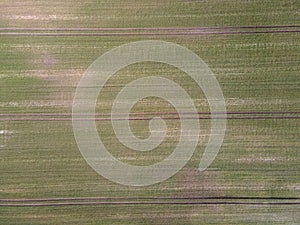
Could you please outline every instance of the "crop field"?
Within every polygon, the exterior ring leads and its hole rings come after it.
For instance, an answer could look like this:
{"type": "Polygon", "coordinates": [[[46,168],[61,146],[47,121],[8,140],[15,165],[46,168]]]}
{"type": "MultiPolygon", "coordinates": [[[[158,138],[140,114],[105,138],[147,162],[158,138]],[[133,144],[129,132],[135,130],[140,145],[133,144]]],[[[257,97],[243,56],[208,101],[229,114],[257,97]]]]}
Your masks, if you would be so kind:
{"type": "Polygon", "coordinates": [[[0,0],[0,224],[175,224],[300,224],[300,1],[216,0],[207,1],[193,0],[88,0],[84,1],[0,0]],[[122,144],[115,135],[112,125],[111,113],[114,100],[125,85],[140,78],[158,76],[172,80],[181,86],[193,100],[198,113],[189,115],[190,119],[199,118],[201,131],[199,141],[192,157],[180,171],[165,181],[146,186],[128,186],[116,183],[100,175],[89,166],[79,150],[72,127],[72,107],[77,85],[88,67],[102,54],[123,44],[145,40],[159,40],[178,44],[197,54],[209,67],[219,83],[226,103],[226,112],[219,114],[220,119],[227,115],[227,126],[223,143],[217,156],[209,167],[201,173],[197,168],[210,137],[211,115],[208,99],[194,80],[178,68],[162,63],[147,61],[126,66],[111,77],[100,92],[95,109],[97,131],[103,143],[113,157],[127,164],[138,166],[148,166],[159,162],[170,156],[180,139],[180,121],[175,107],[166,100],[153,96],[141,99],[133,107],[128,120],[133,134],[138,138],[145,139],[149,136],[149,121],[156,116],[164,119],[167,127],[165,139],[154,151],[135,151],[122,144]]]}

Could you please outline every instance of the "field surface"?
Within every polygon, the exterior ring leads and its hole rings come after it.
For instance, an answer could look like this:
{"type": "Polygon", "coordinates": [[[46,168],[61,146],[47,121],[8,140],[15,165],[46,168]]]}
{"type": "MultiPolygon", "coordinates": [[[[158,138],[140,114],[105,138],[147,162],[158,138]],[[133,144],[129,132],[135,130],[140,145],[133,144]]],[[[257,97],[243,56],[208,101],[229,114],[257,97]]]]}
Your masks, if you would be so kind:
{"type": "Polygon", "coordinates": [[[14,1],[0,0],[0,31],[0,224],[199,224],[300,224],[300,7],[300,1],[216,0],[207,1],[189,0],[129,0],[45,1],[21,0],[14,1]],[[149,119],[159,116],[164,118],[168,127],[166,138],[156,150],[147,152],[136,152],[122,145],[116,137],[112,128],[110,117],[113,100],[125,85],[139,78],[156,75],[170,79],[181,85],[192,98],[199,114],[193,116],[200,118],[201,128],[200,140],[192,157],[182,170],[164,182],[148,186],[134,187],[117,184],[98,175],[85,161],[77,146],[72,127],[72,104],[77,84],[89,65],[105,52],[123,44],[142,40],[161,40],[176,43],[189,49],[201,57],[211,69],[221,86],[226,103],[227,115],[227,129],[223,144],[216,158],[206,171],[198,172],[198,166],[210,134],[210,108],[202,90],[182,71],[166,64],[145,62],[131,65],[120,70],[107,82],[99,96],[96,109],[96,122],[98,133],[106,147],[114,157],[128,164],[144,166],[159,162],[171,154],[178,142],[180,125],[176,111],[167,101],[153,97],[143,99],[132,108],[130,122],[132,132],[139,138],[149,137],[149,119]]]}

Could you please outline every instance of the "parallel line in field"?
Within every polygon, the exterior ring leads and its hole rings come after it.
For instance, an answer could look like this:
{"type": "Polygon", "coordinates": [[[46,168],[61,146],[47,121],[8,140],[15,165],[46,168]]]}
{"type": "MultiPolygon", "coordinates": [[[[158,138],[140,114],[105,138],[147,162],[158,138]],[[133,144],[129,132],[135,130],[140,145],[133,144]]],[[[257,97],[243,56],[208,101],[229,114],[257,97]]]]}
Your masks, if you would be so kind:
{"type": "Polygon", "coordinates": [[[117,200],[119,201],[124,200],[128,201],[131,200],[136,200],[134,201],[141,200],[195,200],[254,200],[258,201],[265,200],[282,200],[280,201],[287,200],[300,200],[300,197],[258,197],[254,196],[252,197],[244,196],[238,197],[240,196],[227,196],[205,197],[198,196],[192,197],[139,197],[135,196],[137,197],[82,197],[50,198],[27,198],[5,199],[0,199],[0,202],[5,202],[9,203],[20,202],[24,203],[25,202],[46,202],[67,201],[97,201],[102,200],[100,201],[117,200]]]}
{"type": "MultiPolygon", "coordinates": [[[[299,114],[300,116],[300,111],[242,111],[238,112],[217,112],[213,113],[207,112],[196,112],[198,113],[190,112],[184,112],[181,114],[190,115],[225,115],[223,114],[232,115],[276,115],[281,114],[279,115],[288,114],[299,114]]],[[[0,117],[35,117],[37,116],[44,117],[53,116],[51,117],[69,116],[69,117],[73,115],[76,116],[103,116],[103,117],[107,116],[111,116],[111,113],[105,113],[87,114],[83,114],[61,113],[0,113],[0,117]]],[[[179,113],[175,112],[171,112],[164,111],[160,112],[134,112],[129,114],[132,115],[141,116],[146,115],[176,115],[179,113]]],[[[112,114],[118,116],[127,115],[124,113],[119,113],[115,114],[112,114]]]]}
{"type": "Polygon", "coordinates": [[[92,31],[138,31],[140,30],[145,31],[161,30],[159,31],[181,30],[223,30],[256,29],[272,29],[293,28],[300,28],[300,25],[255,25],[253,26],[221,26],[199,27],[127,27],[121,28],[113,27],[83,28],[85,27],[71,28],[72,27],[66,28],[57,27],[55,28],[42,28],[34,27],[36,28],[16,27],[4,27],[0,28],[0,31],[92,31]]]}
{"type": "Polygon", "coordinates": [[[269,26],[228,26],[220,27],[222,26],[210,27],[152,27],[136,28],[132,27],[124,28],[14,28],[12,27],[0,28],[0,35],[19,36],[145,36],[152,35],[156,36],[167,35],[219,35],[240,34],[255,34],[278,33],[300,33],[299,25],[271,25],[269,26]]]}
{"type": "MultiPolygon", "coordinates": [[[[85,118],[86,117],[82,118],[0,118],[0,121],[73,121],[71,120],[78,121],[122,121],[126,120],[131,121],[148,121],[153,119],[152,117],[148,118],[141,117],[119,118],[103,118],[91,117],[85,118]]],[[[248,117],[214,117],[213,118],[209,117],[181,117],[183,118],[177,117],[159,117],[160,119],[169,120],[182,120],[180,119],[187,120],[208,120],[212,119],[223,120],[225,119],[230,120],[260,120],[275,119],[279,120],[288,119],[286,120],[293,119],[300,119],[300,116],[256,116],[248,117]]]]}
{"type": "Polygon", "coordinates": [[[92,36],[97,36],[101,37],[101,36],[105,37],[112,36],[181,36],[186,35],[184,36],[207,35],[236,35],[259,34],[264,34],[287,33],[300,33],[300,30],[266,30],[264,31],[224,31],[218,32],[220,31],[213,32],[209,31],[207,32],[203,31],[199,32],[159,32],[137,33],[133,32],[115,33],[68,33],[51,33],[23,32],[0,32],[0,36],[43,36],[56,37],[60,36],[65,37],[69,37],[92,36]]]}
{"type": "Polygon", "coordinates": [[[171,202],[159,201],[145,201],[135,202],[131,201],[127,202],[126,201],[122,202],[110,202],[96,201],[94,202],[67,202],[45,203],[30,203],[8,204],[0,204],[0,207],[49,207],[70,206],[77,206],[98,205],[269,205],[300,205],[300,202],[252,202],[230,201],[219,201],[221,202],[215,201],[209,201],[203,202],[187,201],[181,202],[175,201],[171,202]]]}
{"type": "Polygon", "coordinates": [[[110,114],[94,114],[96,115],[89,114],[83,115],[67,113],[44,113],[12,114],[0,114],[0,121],[65,121],[77,120],[84,121],[112,121],[110,120],[118,121],[127,120],[134,121],[151,120],[154,116],[159,117],[166,120],[176,120],[183,119],[192,120],[196,119],[205,120],[214,119],[243,120],[255,120],[278,119],[300,119],[300,112],[242,112],[214,113],[204,112],[194,113],[188,112],[182,113],[182,118],[175,112],[146,112],[142,113],[131,113],[132,117],[125,117],[126,114],[113,114],[113,118],[110,114]]]}

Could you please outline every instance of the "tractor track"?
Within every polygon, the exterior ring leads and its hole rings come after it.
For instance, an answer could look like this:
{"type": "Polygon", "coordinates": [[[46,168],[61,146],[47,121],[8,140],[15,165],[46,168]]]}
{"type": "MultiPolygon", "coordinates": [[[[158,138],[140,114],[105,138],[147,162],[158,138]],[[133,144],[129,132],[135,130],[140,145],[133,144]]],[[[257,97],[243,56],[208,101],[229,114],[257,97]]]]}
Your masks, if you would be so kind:
{"type": "Polygon", "coordinates": [[[131,113],[129,118],[126,117],[126,114],[115,114],[113,118],[110,113],[97,113],[93,115],[88,114],[82,115],[67,113],[19,113],[21,114],[15,113],[0,114],[0,121],[60,121],[83,120],[110,121],[113,120],[130,120],[134,121],[143,120],[150,120],[156,117],[159,117],[166,120],[194,119],[204,120],[217,119],[242,120],[255,120],[278,119],[300,119],[300,112],[291,112],[285,111],[279,112],[264,112],[237,112],[217,113],[201,112],[197,113],[185,112],[181,118],[176,112],[151,112],[131,113]]]}
{"type": "Polygon", "coordinates": [[[226,197],[223,196],[219,197],[95,197],[61,198],[47,198],[25,199],[0,199],[0,207],[50,207],[73,206],[114,205],[120,205],[118,206],[127,205],[195,205],[300,205],[300,198],[296,197],[226,197]]]}
{"type": "Polygon", "coordinates": [[[20,28],[8,27],[0,28],[0,36],[179,36],[202,35],[238,35],[257,34],[261,34],[288,33],[300,33],[300,26],[296,25],[275,25],[273,26],[228,26],[220,27],[222,26],[210,27],[163,27],[129,28],[63,28],[20,28]]]}

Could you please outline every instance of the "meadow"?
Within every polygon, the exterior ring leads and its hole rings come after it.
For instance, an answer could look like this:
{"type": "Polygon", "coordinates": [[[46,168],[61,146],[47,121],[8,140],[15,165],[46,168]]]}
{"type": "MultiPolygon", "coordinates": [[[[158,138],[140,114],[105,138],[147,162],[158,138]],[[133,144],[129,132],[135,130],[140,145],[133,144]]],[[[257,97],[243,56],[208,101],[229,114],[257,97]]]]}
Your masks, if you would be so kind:
{"type": "MultiPolygon", "coordinates": [[[[120,1],[100,0],[78,1],[13,1],[3,0],[0,4],[1,11],[0,24],[0,224],[298,224],[300,220],[300,153],[300,84],[299,73],[300,46],[299,1],[260,1],[234,0],[222,1],[172,0],[156,1],[136,0],[120,1]],[[119,71],[109,80],[99,96],[96,112],[107,117],[111,110],[113,100],[124,85],[138,78],[155,75],[174,80],[183,87],[192,98],[201,117],[201,134],[199,143],[192,158],[181,171],[164,182],[144,187],[133,187],[116,184],[100,176],[89,166],[81,155],[75,140],[72,127],[72,103],[77,84],[87,67],[102,54],[117,46],[138,40],[162,40],[176,43],[189,49],[201,57],[211,69],[220,84],[225,98],[228,118],[225,139],[217,157],[207,170],[203,172],[196,170],[209,138],[210,122],[208,103],[201,89],[183,72],[169,65],[148,62],[131,65],[119,71]],[[162,28],[173,28],[169,30],[159,30],[162,28]]],[[[115,136],[109,120],[97,120],[97,128],[103,142],[112,155],[124,162],[134,165],[148,165],[161,161],[171,153],[178,141],[179,120],[167,119],[168,130],[167,137],[158,149],[150,152],[138,153],[123,146],[115,136]]],[[[175,109],[167,102],[157,98],[145,98],[132,109],[133,113],[149,112],[140,116],[145,119],[130,122],[134,134],[141,138],[149,136],[148,119],[155,113],[175,113],[175,109]]]]}

